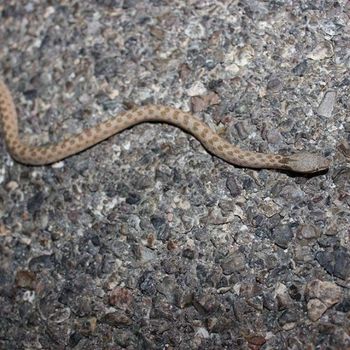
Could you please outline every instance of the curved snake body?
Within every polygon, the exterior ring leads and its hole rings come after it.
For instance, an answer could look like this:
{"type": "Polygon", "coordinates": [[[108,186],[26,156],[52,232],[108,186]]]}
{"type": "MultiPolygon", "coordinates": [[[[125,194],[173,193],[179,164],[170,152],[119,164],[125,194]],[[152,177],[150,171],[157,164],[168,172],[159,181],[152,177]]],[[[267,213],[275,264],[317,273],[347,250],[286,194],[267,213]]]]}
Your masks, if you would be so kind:
{"type": "Polygon", "coordinates": [[[32,165],[42,165],[54,163],[86,149],[106,139],[115,134],[140,123],[147,122],[161,122],[174,125],[188,132],[198,139],[207,150],[216,156],[232,164],[244,167],[255,168],[265,168],[280,169],[302,173],[312,173],[324,170],[329,167],[329,160],[319,155],[305,152],[293,154],[289,156],[261,153],[243,150],[229,143],[213,131],[204,123],[193,115],[174,108],[158,105],[150,105],[125,112],[111,119],[84,130],[79,134],[71,136],[60,142],[41,146],[34,146],[21,142],[18,131],[18,122],[16,110],[11,94],[5,83],[0,80],[0,120],[6,145],[9,152],[14,159],[21,163],[32,165]]]}

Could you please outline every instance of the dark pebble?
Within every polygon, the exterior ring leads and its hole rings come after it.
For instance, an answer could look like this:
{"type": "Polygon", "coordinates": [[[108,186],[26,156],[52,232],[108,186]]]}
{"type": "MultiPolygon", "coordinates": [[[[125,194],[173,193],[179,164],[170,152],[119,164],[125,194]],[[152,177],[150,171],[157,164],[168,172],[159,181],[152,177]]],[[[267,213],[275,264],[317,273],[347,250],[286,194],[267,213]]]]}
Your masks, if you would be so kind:
{"type": "Polygon", "coordinates": [[[350,256],[347,251],[343,248],[339,248],[336,250],[331,252],[325,251],[318,252],[316,255],[316,259],[319,263],[328,273],[341,279],[346,280],[350,275],[350,256]]]}

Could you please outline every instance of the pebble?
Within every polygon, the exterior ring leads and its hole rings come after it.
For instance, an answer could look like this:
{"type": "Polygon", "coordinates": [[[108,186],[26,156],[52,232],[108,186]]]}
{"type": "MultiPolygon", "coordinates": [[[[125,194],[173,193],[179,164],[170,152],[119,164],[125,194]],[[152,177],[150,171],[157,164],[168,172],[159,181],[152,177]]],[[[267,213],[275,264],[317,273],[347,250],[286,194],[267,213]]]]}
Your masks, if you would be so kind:
{"type": "Polygon", "coordinates": [[[317,110],[317,112],[318,114],[327,118],[330,118],[332,115],[336,100],[336,92],[334,91],[327,91],[324,96],[317,110]]]}
{"type": "Polygon", "coordinates": [[[307,53],[307,58],[318,61],[319,60],[323,60],[323,59],[332,57],[334,53],[333,50],[331,43],[326,41],[324,41],[320,43],[308,54],[307,53]]]}
{"type": "Polygon", "coordinates": [[[311,320],[315,321],[322,317],[326,310],[331,307],[335,304],[340,302],[342,298],[342,291],[340,287],[333,283],[326,281],[322,281],[317,279],[308,283],[305,294],[309,300],[307,304],[308,315],[311,320]]]}
{"type": "Polygon", "coordinates": [[[286,249],[292,240],[294,236],[290,226],[288,225],[281,225],[273,229],[272,234],[272,238],[275,244],[284,249],[286,249]]]}
{"type": "Polygon", "coordinates": [[[347,280],[350,276],[350,255],[346,249],[342,248],[338,248],[334,251],[321,251],[316,254],[316,259],[319,263],[330,275],[335,276],[344,280],[347,280]]]}
{"type": "Polygon", "coordinates": [[[207,94],[207,90],[203,83],[199,81],[197,81],[188,89],[187,90],[187,95],[192,97],[195,96],[200,96],[205,95],[207,94]]]}
{"type": "Polygon", "coordinates": [[[220,264],[224,274],[227,275],[237,272],[242,271],[246,268],[246,263],[243,255],[237,251],[238,252],[232,253],[226,257],[224,259],[220,264]]]}
{"type": "Polygon", "coordinates": [[[312,225],[301,225],[298,230],[297,233],[298,238],[303,239],[312,239],[319,238],[321,235],[321,233],[319,229],[312,225]]]}

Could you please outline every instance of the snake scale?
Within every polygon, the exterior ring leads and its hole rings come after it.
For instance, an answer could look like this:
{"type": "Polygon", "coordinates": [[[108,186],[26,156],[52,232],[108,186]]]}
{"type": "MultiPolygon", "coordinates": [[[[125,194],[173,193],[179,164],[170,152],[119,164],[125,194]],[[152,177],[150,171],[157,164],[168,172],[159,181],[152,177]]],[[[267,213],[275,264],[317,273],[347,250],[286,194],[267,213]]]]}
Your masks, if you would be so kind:
{"type": "Polygon", "coordinates": [[[320,155],[306,152],[302,152],[289,155],[270,154],[247,151],[229,143],[213,131],[204,123],[193,115],[174,108],[158,105],[150,105],[136,108],[122,113],[111,119],[84,130],[78,134],[70,136],[58,143],[39,146],[35,146],[22,142],[18,130],[18,120],[15,105],[10,91],[4,82],[0,80],[0,122],[7,150],[15,160],[21,163],[31,165],[42,165],[54,163],[84,150],[108,138],[113,135],[142,122],[160,122],[175,125],[196,137],[209,152],[231,164],[251,168],[259,168],[279,169],[302,173],[315,173],[327,169],[330,164],[329,160],[320,155]]]}

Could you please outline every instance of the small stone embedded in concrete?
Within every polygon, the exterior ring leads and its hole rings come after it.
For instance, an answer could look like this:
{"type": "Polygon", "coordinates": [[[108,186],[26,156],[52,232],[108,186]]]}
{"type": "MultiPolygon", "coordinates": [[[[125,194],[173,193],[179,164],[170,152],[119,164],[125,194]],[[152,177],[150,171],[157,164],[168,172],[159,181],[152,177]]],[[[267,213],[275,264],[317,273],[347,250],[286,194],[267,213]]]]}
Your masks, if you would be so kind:
{"type": "Polygon", "coordinates": [[[330,118],[332,115],[333,111],[336,101],[336,92],[334,91],[327,91],[324,95],[322,100],[317,110],[317,112],[318,114],[327,118],[330,118]]]}

